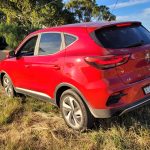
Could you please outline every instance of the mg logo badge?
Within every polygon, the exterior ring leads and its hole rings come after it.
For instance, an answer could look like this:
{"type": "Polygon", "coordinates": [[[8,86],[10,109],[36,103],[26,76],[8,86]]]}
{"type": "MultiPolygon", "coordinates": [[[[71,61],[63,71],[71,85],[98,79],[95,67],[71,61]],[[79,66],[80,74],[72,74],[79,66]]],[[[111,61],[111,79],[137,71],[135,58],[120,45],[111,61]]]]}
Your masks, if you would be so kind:
{"type": "Polygon", "coordinates": [[[146,59],[147,63],[150,63],[150,53],[148,51],[145,56],[145,61],[146,59]]]}

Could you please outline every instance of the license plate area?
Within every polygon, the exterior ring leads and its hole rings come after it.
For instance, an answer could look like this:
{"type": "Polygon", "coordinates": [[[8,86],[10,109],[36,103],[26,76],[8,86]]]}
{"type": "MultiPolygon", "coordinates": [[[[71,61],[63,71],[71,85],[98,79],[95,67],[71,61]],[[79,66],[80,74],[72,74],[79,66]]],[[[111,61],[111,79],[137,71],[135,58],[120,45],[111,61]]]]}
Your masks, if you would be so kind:
{"type": "Polygon", "coordinates": [[[150,85],[148,85],[144,87],[143,86],[143,90],[145,95],[150,94],[150,85]]]}

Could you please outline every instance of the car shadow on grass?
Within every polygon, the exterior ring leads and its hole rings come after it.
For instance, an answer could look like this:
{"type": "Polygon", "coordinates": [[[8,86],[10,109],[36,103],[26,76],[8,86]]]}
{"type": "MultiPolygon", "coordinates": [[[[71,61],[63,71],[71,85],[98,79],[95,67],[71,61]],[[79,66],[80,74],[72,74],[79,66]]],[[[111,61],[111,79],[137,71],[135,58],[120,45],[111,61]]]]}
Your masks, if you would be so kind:
{"type": "Polygon", "coordinates": [[[133,111],[127,113],[121,116],[115,116],[111,118],[105,119],[100,119],[96,120],[96,121],[95,125],[93,129],[95,130],[99,130],[100,128],[104,130],[107,130],[115,126],[115,127],[119,127],[124,128],[127,130],[128,130],[132,127],[137,128],[140,126],[144,127],[142,128],[146,128],[150,129],[150,104],[148,105],[147,105],[143,107],[137,109],[133,111]]]}

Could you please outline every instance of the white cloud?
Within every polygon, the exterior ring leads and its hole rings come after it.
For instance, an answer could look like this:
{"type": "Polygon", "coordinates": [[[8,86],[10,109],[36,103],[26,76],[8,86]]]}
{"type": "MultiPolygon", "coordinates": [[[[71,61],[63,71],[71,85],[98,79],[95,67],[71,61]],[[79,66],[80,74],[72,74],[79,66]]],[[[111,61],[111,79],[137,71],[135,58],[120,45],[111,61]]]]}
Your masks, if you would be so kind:
{"type": "Polygon", "coordinates": [[[117,16],[117,21],[141,21],[144,26],[146,26],[150,31],[150,8],[148,8],[144,9],[144,10],[140,12],[135,14],[136,13],[129,15],[121,16],[117,16]]]}
{"type": "Polygon", "coordinates": [[[146,8],[143,12],[144,15],[150,15],[150,8],[146,8]]]}
{"type": "Polygon", "coordinates": [[[145,9],[141,12],[134,14],[133,14],[126,16],[117,16],[117,20],[145,20],[146,22],[146,20],[149,21],[150,21],[149,16],[150,18],[149,14],[150,16],[150,8],[147,8],[145,9]]]}
{"type": "MultiPolygon", "coordinates": [[[[130,0],[126,2],[121,2],[117,4],[115,9],[117,9],[127,7],[136,5],[149,2],[149,0],[130,0]]],[[[113,9],[115,5],[115,4],[107,6],[111,9],[113,9]]]]}

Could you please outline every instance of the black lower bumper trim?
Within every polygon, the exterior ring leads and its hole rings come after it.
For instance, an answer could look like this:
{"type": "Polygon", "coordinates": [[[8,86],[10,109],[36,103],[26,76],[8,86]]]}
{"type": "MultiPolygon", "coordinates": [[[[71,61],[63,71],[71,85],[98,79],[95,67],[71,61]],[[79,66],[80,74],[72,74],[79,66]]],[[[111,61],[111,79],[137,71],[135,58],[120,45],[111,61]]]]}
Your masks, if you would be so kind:
{"type": "Polygon", "coordinates": [[[147,104],[150,103],[150,96],[149,96],[147,97],[146,97],[142,99],[131,104],[127,105],[123,107],[110,109],[91,109],[90,108],[91,112],[95,118],[109,118],[113,116],[120,116],[124,114],[140,107],[142,107],[142,106],[147,104]]]}
{"type": "Polygon", "coordinates": [[[146,98],[140,100],[136,102],[126,106],[121,109],[120,112],[119,116],[120,116],[126,113],[138,108],[143,106],[149,103],[150,103],[150,97],[146,97],[146,98]]]}

